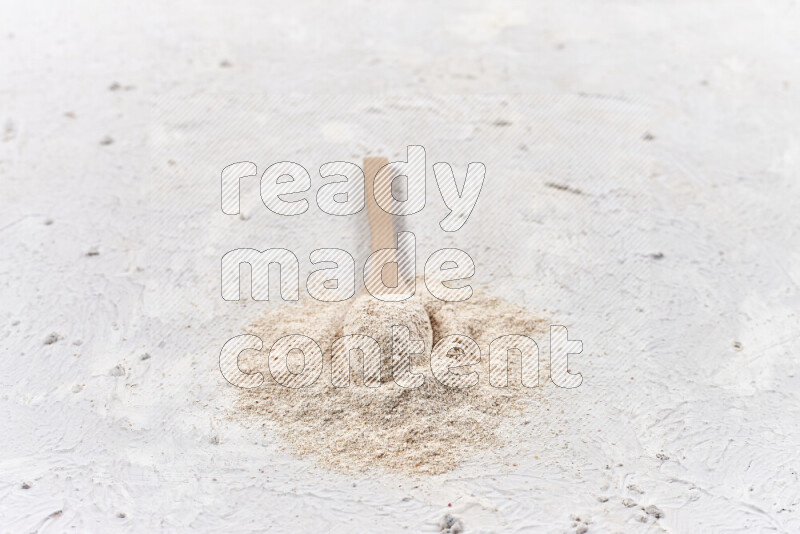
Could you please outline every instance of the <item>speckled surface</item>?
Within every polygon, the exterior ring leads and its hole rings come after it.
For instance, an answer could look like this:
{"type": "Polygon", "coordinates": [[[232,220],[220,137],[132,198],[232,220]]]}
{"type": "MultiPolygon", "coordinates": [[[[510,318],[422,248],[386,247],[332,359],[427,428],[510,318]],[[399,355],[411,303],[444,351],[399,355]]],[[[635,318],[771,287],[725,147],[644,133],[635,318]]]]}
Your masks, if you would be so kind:
{"type": "Polygon", "coordinates": [[[800,269],[797,172],[800,165],[797,5],[791,2],[611,3],[405,3],[389,9],[355,2],[339,8],[321,2],[128,4],[48,2],[7,4],[0,20],[0,204],[0,349],[0,532],[256,532],[439,531],[438,521],[449,512],[471,532],[640,532],[800,531],[798,324],[800,269]],[[219,171],[229,163],[250,159],[262,170],[272,162],[290,158],[312,169],[335,159],[357,161],[369,152],[401,157],[407,144],[425,145],[429,164],[449,160],[457,171],[473,160],[487,164],[486,184],[474,213],[462,230],[447,236],[437,226],[446,211],[429,174],[429,205],[408,223],[418,240],[418,266],[436,247],[459,246],[476,260],[475,282],[566,325],[585,350],[573,363],[585,378],[580,389],[553,391],[548,413],[533,408],[506,429],[517,438],[509,447],[470,459],[452,473],[433,477],[334,474],[292,457],[269,429],[244,425],[230,416],[234,393],[218,372],[219,348],[267,305],[224,302],[219,295],[219,258],[237,246],[293,248],[307,274],[309,251],[322,246],[341,246],[363,261],[364,222],[334,220],[315,209],[296,219],[272,217],[258,200],[256,183],[243,186],[243,218],[225,217],[219,210],[219,171]]]}

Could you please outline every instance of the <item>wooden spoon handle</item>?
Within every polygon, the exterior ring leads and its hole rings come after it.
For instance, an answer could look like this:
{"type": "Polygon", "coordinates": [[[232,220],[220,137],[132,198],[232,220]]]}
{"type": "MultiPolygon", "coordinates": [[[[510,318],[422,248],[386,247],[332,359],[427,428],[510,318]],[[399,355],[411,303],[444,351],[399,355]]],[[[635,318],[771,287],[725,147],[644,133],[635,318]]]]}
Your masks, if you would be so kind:
{"type": "MultiPolygon", "coordinates": [[[[371,245],[372,251],[383,249],[394,249],[395,243],[393,216],[379,207],[375,200],[376,198],[387,199],[391,197],[391,185],[387,171],[384,170],[379,177],[377,173],[389,163],[386,157],[366,157],[364,162],[366,207],[370,227],[371,245]]],[[[397,270],[390,267],[385,272],[384,281],[388,287],[397,286],[397,270]]],[[[396,262],[398,258],[392,257],[391,261],[396,262]]]]}

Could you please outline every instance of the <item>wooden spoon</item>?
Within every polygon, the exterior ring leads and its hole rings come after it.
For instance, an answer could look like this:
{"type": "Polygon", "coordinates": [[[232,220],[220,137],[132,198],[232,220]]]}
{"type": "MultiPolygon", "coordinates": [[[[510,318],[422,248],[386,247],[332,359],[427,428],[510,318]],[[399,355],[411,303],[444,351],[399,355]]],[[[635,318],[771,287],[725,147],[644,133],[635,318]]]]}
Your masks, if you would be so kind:
{"type": "MultiPolygon", "coordinates": [[[[366,157],[364,162],[366,207],[370,227],[371,245],[372,252],[382,249],[395,249],[395,231],[394,217],[379,207],[375,198],[387,199],[391,198],[391,182],[389,178],[388,171],[385,167],[389,163],[386,157],[366,157]],[[381,175],[377,176],[380,170],[381,175]]],[[[396,251],[394,251],[390,260],[392,262],[388,268],[383,271],[382,278],[388,288],[398,287],[398,268],[396,251]]]]}

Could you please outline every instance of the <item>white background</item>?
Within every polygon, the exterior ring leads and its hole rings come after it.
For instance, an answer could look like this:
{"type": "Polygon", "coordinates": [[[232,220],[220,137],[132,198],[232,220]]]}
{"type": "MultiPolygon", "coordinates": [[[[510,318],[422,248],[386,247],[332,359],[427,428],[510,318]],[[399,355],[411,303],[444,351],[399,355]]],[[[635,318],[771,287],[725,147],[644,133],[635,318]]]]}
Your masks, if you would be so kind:
{"type": "Polygon", "coordinates": [[[435,523],[447,511],[462,519],[469,532],[571,532],[588,520],[589,532],[800,531],[798,325],[800,262],[798,223],[800,15],[794,2],[444,2],[436,3],[219,2],[4,2],[0,19],[0,348],[0,530],[9,532],[296,531],[439,531],[435,523]],[[410,478],[384,474],[340,475],[291,457],[272,432],[236,421],[230,409],[236,393],[218,374],[218,347],[267,306],[224,303],[218,295],[218,258],[238,246],[295,248],[302,265],[312,247],[341,246],[359,253],[365,226],[318,216],[276,220],[252,194],[242,203],[247,219],[225,218],[217,208],[219,170],[247,158],[263,169],[276,160],[295,159],[312,171],[333,158],[357,162],[370,150],[401,157],[407,143],[427,148],[429,164],[449,160],[462,173],[469,158],[487,163],[487,186],[464,230],[448,238],[435,227],[445,208],[429,182],[430,204],[414,224],[421,247],[459,246],[477,259],[476,282],[567,325],[585,350],[574,362],[586,381],[575,391],[552,391],[548,413],[532,407],[519,422],[517,443],[467,459],[459,469],[443,476],[410,478]],[[473,115],[457,110],[458,95],[490,95],[473,115]],[[375,103],[394,122],[378,133],[364,110],[375,103]],[[663,518],[637,521],[648,504],[660,507],[663,518]],[[545,186],[547,182],[571,185],[583,196],[545,186]],[[444,118],[451,127],[435,135],[444,118]],[[61,339],[43,344],[52,331],[61,339]]]}

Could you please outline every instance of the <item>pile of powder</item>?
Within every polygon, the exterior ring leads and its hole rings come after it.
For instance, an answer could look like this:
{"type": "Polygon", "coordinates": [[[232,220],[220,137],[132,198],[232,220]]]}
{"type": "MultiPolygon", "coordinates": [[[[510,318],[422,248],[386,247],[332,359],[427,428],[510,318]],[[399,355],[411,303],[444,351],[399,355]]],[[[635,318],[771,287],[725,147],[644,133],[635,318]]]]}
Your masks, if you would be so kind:
{"type": "MultiPolygon", "coordinates": [[[[419,291],[412,299],[399,303],[384,303],[366,295],[340,303],[327,303],[310,300],[302,304],[285,305],[265,315],[247,331],[263,339],[265,349],[261,352],[247,351],[240,356],[239,365],[244,372],[260,371],[266,380],[260,388],[239,390],[235,416],[253,422],[267,419],[275,424],[295,455],[313,457],[323,466],[345,471],[378,468],[407,473],[440,473],[453,468],[472,451],[504,445],[508,441],[499,430],[504,419],[515,416],[526,403],[542,404],[545,400],[540,388],[521,388],[519,355],[509,357],[508,388],[495,388],[489,382],[489,344],[497,337],[509,334],[521,334],[542,341],[548,333],[548,322],[519,307],[477,290],[466,302],[445,303],[419,291]],[[276,340],[289,334],[301,334],[314,339],[323,351],[323,373],[313,385],[302,389],[291,389],[277,384],[270,374],[267,359],[269,349],[276,340]],[[480,347],[481,361],[467,370],[479,372],[478,384],[465,390],[445,387],[432,376],[430,358],[431,345],[449,334],[463,334],[473,339],[480,347]],[[331,379],[331,345],[338,336],[361,333],[377,340],[383,350],[380,386],[365,387],[360,358],[351,357],[350,387],[333,387],[331,379]],[[411,372],[424,374],[424,384],[412,390],[395,384],[391,374],[391,327],[394,323],[409,326],[413,338],[425,341],[425,353],[411,355],[411,372]]],[[[303,364],[302,356],[295,352],[289,354],[288,367],[291,372],[301,371],[303,364]]],[[[539,353],[540,386],[550,379],[547,359],[539,353]]]]}

